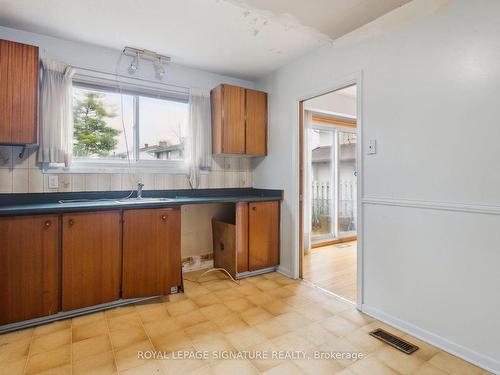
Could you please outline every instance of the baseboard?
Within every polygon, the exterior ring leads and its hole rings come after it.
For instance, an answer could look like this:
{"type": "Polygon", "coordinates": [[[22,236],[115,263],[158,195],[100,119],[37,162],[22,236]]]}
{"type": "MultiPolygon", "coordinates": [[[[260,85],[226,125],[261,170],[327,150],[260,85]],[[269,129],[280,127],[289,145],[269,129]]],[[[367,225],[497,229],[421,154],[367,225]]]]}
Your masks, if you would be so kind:
{"type": "Polygon", "coordinates": [[[361,308],[362,312],[370,316],[396,328],[415,337],[431,344],[443,350],[495,374],[500,374],[500,362],[488,356],[475,352],[475,351],[448,340],[440,336],[392,316],[381,311],[363,304],[361,308]]]}
{"type": "Polygon", "coordinates": [[[279,265],[276,271],[281,274],[289,278],[294,279],[295,279],[289,269],[284,268],[280,266],[279,265]]]}

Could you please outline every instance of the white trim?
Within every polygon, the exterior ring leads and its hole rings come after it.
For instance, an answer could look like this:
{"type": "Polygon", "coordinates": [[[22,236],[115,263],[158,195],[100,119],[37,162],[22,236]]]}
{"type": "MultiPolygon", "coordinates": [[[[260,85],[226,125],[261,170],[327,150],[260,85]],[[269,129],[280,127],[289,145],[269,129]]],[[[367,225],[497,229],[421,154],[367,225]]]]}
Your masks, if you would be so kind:
{"type": "Polygon", "coordinates": [[[438,210],[452,211],[457,212],[474,213],[494,215],[500,215],[500,205],[493,205],[473,203],[437,201],[415,200],[400,198],[378,197],[372,196],[370,197],[365,197],[361,200],[363,204],[406,207],[414,208],[438,210]]]}
{"type": "Polygon", "coordinates": [[[172,161],[159,160],[131,162],[130,167],[127,161],[98,160],[94,161],[74,161],[72,165],[68,167],[60,165],[43,165],[42,169],[42,173],[57,174],[83,174],[87,173],[98,174],[104,173],[108,174],[119,173],[161,174],[187,174],[187,167],[185,161],[172,161]]]}
{"type": "Polygon", "coordinates": [[[280,265],[278,265],[278,267],[276,271],[277,272],[289,278],[294,279],[298,279],[298,277],[294,277],[292,272],[288,269],[283,267],[280,265]]]}
{"type": "MultiPolygon", "coordinates": [[[[343,78],[325,87],[313,91],[307,92],[297,97],[294,102],[296,110],[295,114],[300,116],[299,110],[300,106],[300,102],[335,91],[349,86],[356,85],[356,109],[357,125],[356,129],[358,146],[357,149],[357,252],[357,292],[356,307],[360,310],[363,302],[363,255],[364,249],[363,240],[364,236],[363,227],[363,213],[362,209],[363,185],[363,104],[362,100],[363,84],[363,71],[358,71],[347,75],[343,78]]],[[[294,278],[298,278],[299,274],[299,259],[302,245],[299,241],[299,235],[302,230],[299,226],[299,220],[300,200],[299,195],[301,182],[299,173],[300,159],[300,130],[293,132],[295,149],[295,156],[293,172],[294,174],[293,178],[297,185],[297,202],[295,216],[297,218],[295,226],[294,253],[294,262],[292,265],[294,278]]],[[[297,117],[294,122],[296,129],[300,129],[299,122],[301,117],[297,117]]]]}
{"type": "Polygon", "coordinates": [[[361,311],[374,318],[394,327],[419,339],[426,342],[467,361],[484,369],[493,373],[500,374],[500,362],[495,359],[477,352],[471,349],[458,344],[436,334],[397,318],[375,308],[370,307],[365,304],[362,304],[361,311]]]}

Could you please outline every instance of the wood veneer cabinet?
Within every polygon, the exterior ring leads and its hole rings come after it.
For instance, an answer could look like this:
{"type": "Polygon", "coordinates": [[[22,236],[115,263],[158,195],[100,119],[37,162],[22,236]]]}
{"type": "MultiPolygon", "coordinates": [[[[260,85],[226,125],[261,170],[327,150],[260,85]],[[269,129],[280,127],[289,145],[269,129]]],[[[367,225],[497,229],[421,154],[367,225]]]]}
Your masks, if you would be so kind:
{"type": "Polygon", "coordinates": [[[270,201],[268,202],[255,202],[249,203],[248,226],[248,263],[249,271],[253,271],[271,267],[278,265],[279,253],[279,201],[270,201]]]}
{"type": "Polygon", "coordinates": [[[38,104],[39,64],[39,52],[37,47],[0,39],[0,144],[37,144],[38,104]]]}
{"type": "Polygon", "coordinates": [[[0,218],[0,325],[36,318],[57,313],[59,309],[59,256],[59,219],[57,215],[34,215],[32,216],[24,216],[4,217],[0,218]]]}
{"type": "Polygon", "coordinates": [[[182,286],[181,265],[181,244],[180,231],[181,221],[180,208],[145,209],[129,210],[124,211],[123,256],[123,276],[122,297],[127,298],[162,295],[171,293],[171,288],[182,286]]]}
{"type": "Polygon", "coordinates": [[[211,90],[212,130],[212,148],[213,154],[230,154],[254,156],[265,156],[267,153],[267,94],[264,92],[226,84],[222,84],[211,90]]]}
{"type": "Polygon", "coordinates": [[[266,201],[262,202],[240,202],[236,204],[235,221],[230,223],[213,219],[214,266],[224,268],[234,277],[244,277],[246,273],[265,269],[277,266],[279,262],[279,205],[280,201],[266,201]]]}
{"type": "Polygon", "coordinates": [[[121,271],[121,211],[111,211],[91,212],[62,214],[62,311],[68,311],[113,301],[120,299],[121,271]]]}

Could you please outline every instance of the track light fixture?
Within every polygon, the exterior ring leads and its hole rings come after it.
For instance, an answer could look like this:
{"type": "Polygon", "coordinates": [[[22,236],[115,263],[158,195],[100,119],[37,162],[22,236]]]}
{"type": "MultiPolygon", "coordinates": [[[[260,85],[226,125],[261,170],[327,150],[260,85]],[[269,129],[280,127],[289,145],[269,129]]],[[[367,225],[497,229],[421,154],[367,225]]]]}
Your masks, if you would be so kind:
{"type": "Polygon", "coordinates": [[[155,52],[143,49],[139,49],[130,47],[125,47],[123,51],[124,55],[133,57],[132,61],[128,69],[130,74],[135,74],[139,68],[139,64],[141,60],[148,60],[153,61],[154,69],[157,79],[161,79],[165,76],[166,70],[165,66],[171,61],[170,57],[163,55],[161,55],[155,52]]]}
{"type": "Polygon", "coordinates": [[[141,56],[139,52],[136,52],[136,53],[129,67],[129,73],[131,74],[135,74],[139,67],[139,64],[141,56]]]}
{"type": "Polygon", "coordinates": [[[161,80],[164,77],[165,73],[165,68],[164,64],[166,64],[161,60],[163,59],[159,56],[154,64],[154,66],[157,78],[161,80]]]}

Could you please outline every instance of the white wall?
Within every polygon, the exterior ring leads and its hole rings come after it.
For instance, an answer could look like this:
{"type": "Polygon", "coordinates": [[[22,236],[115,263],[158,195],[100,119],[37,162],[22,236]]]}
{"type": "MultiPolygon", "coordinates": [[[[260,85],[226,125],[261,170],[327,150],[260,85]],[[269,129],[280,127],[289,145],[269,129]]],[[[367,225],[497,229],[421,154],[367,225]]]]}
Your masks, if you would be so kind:
{"type": "Polygon", "coordinates": [[[270,115],[269,156],[255,164],[254,186],[264,188],[285,188],[282,208],[281,269],[286,274],[298,276],[298,99],[330,90],[346,77],[362,72],[362,109],[358,116],[362,119],[364,151],[369,139],[377,139],[378,151],[376,155],[363,155],[364,275],[363,309],[372,314],[463,357],[500,373],[499,271],[500,259],[500,182],[498,144],[500,138],[499,113],[500,103],[500,2],[495,0],[417,0],[279,70],[261,82],[261,87],[269,91],[270,115]]]}

